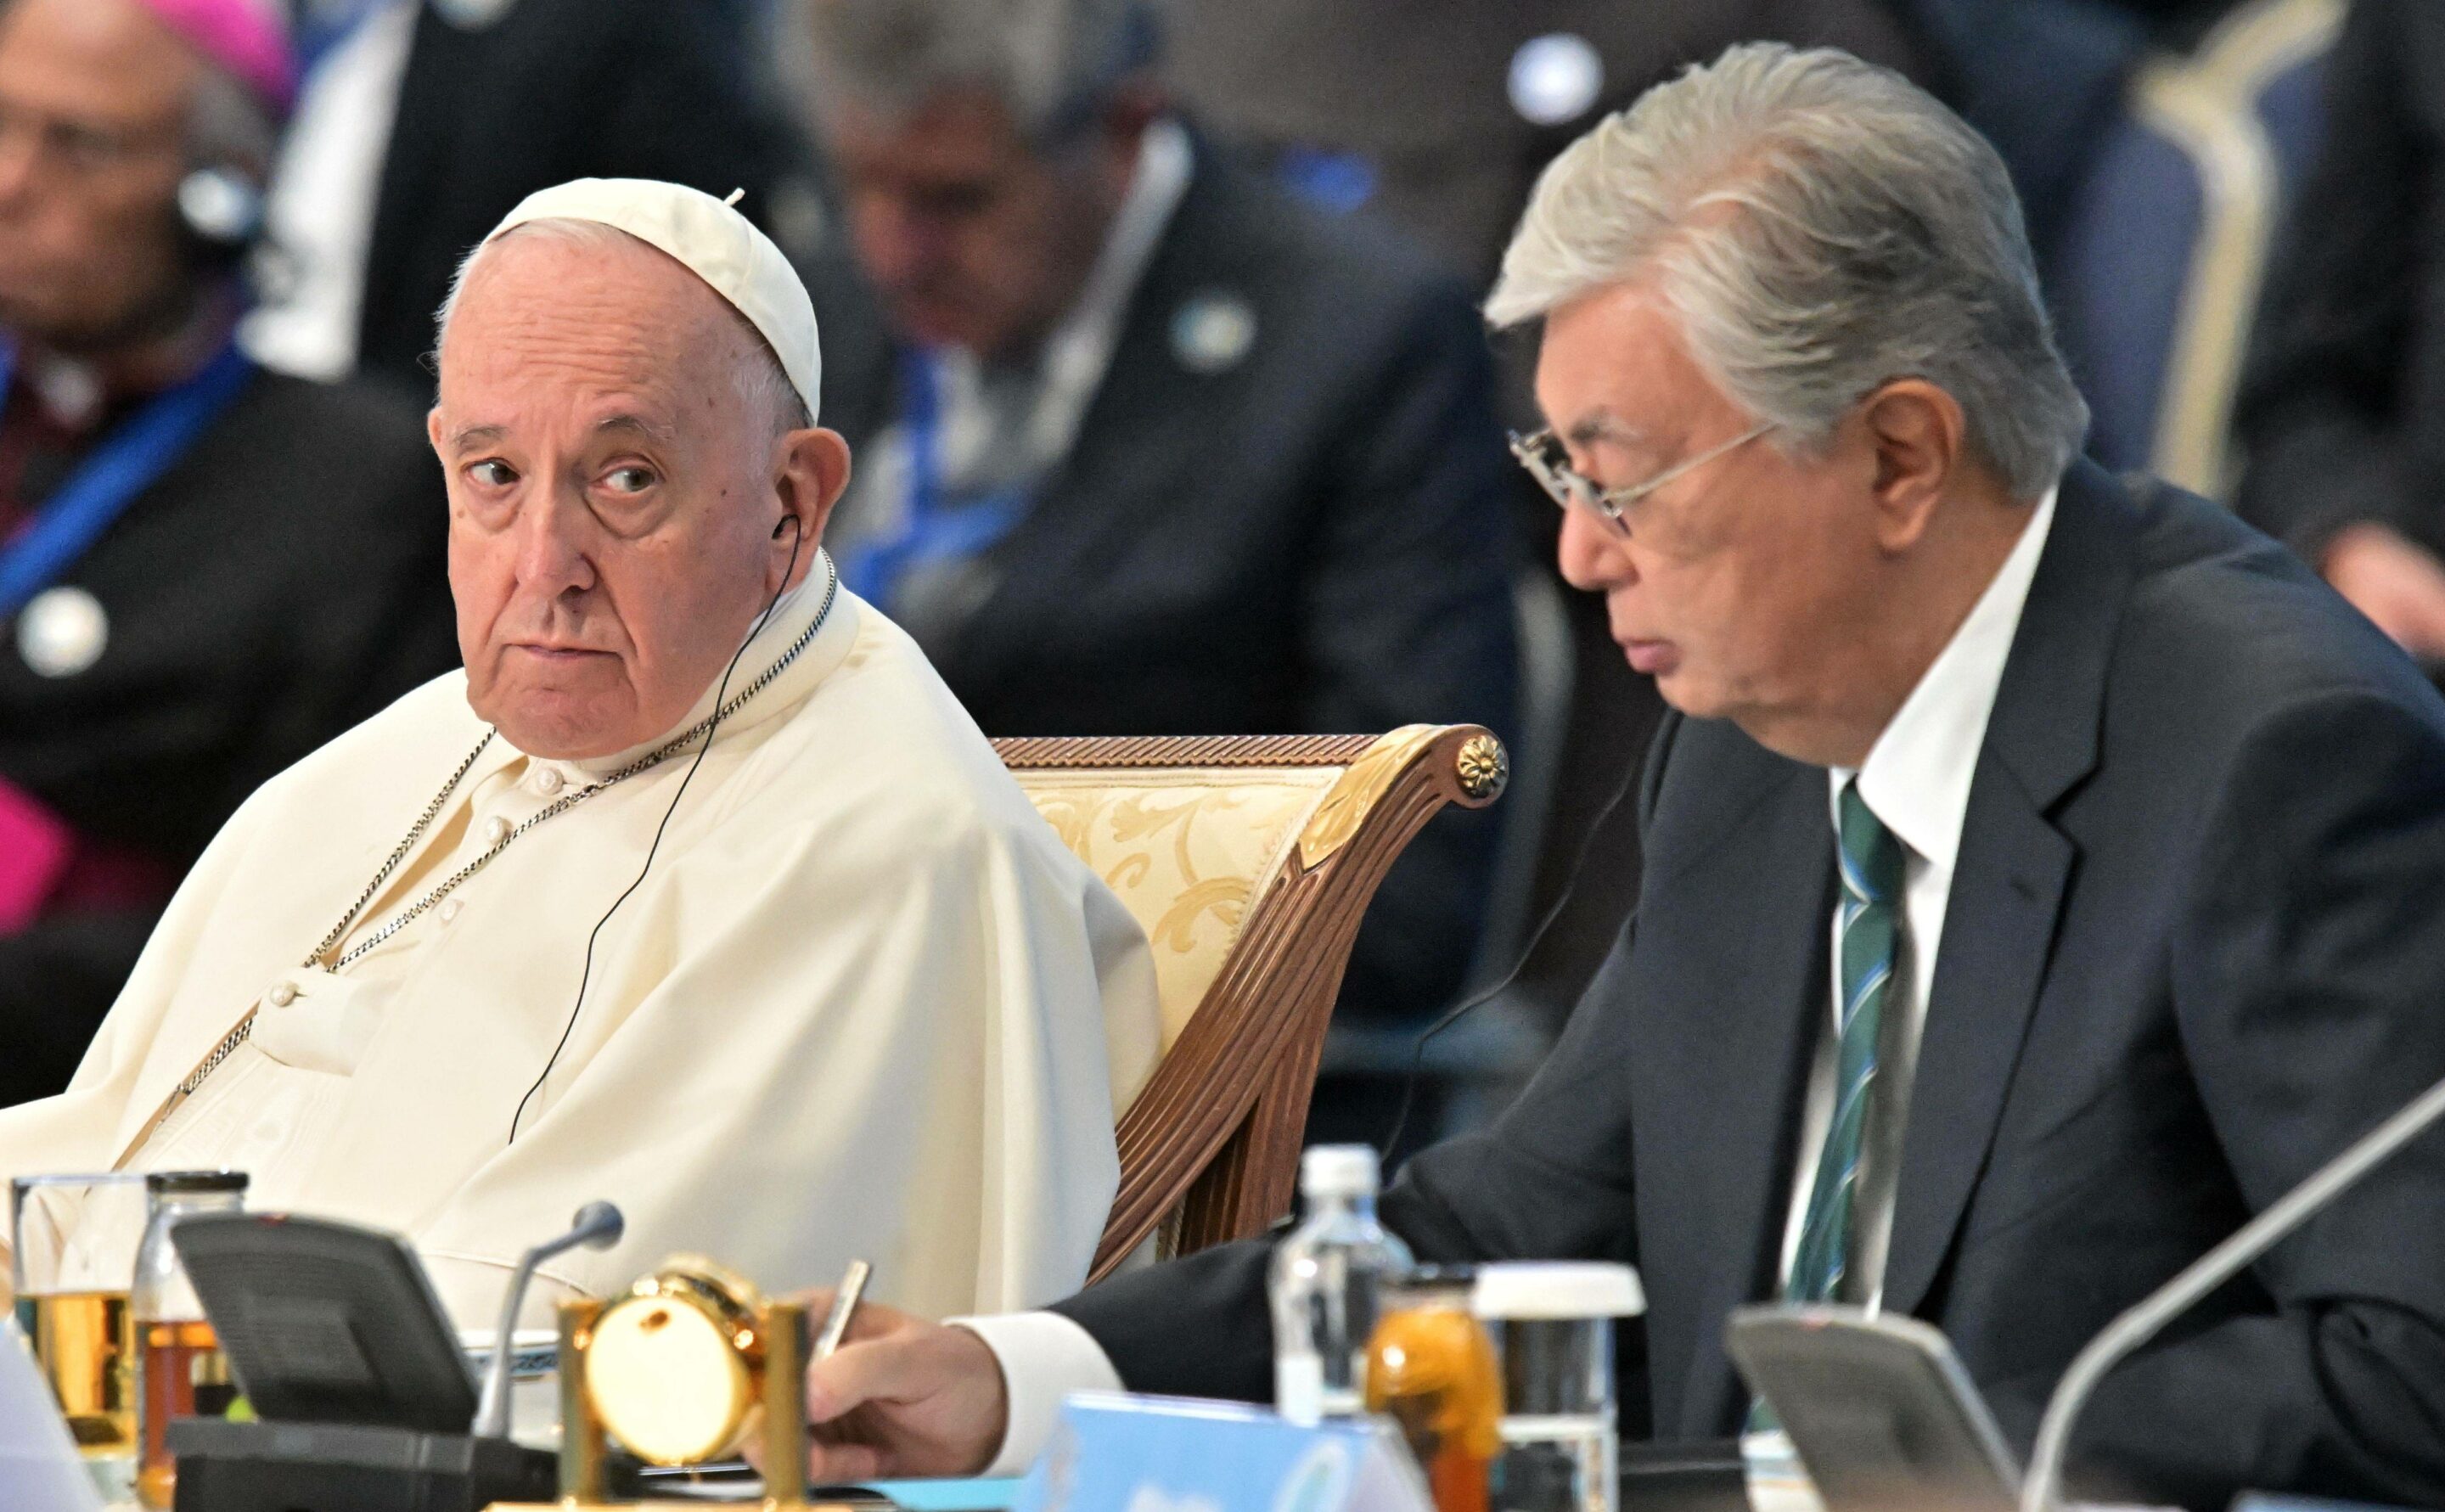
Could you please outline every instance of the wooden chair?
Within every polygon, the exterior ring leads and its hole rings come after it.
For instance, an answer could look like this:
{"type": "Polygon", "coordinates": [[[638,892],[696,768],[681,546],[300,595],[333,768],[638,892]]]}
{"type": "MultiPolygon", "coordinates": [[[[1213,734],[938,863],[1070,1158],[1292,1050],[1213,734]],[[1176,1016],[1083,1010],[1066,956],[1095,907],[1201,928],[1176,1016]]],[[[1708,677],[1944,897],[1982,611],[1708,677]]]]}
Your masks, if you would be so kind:
{"type": "Polygon", "coordinates": [[[1260,1232],[1292,1206],[1301,1136],[1320,1049],[1360,917],[1388,868],[1423,825],[1446,803],[1484,808],[1502,793],[1508,761],[1501,743],[1481,727],[1409,726],[1382,737],[1021,737],[995,743],[1041,814],[1132,910],[1153,945],[1164,1023],[1162,1062],[1118,1123],[1122,1183],[1092,1271],[1099,1279],[1157,1234],[1164,1253],[1184,1253],[1260,1232]]]}

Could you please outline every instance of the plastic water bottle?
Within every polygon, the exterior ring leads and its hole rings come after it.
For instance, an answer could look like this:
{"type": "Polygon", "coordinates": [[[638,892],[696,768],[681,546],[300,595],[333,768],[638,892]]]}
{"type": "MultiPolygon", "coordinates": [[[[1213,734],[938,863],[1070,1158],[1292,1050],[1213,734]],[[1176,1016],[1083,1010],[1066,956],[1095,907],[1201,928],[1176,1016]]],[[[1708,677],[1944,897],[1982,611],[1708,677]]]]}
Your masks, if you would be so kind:
{"type": "Polygon", "coordinates": [[[1324,1146],[1304,1151],[1300,1185],[1308,1216],[1274,1254],[1270,1281],[1276,1359],[1276,1407],[1284,1417],[1303,1425],[1365,1414],[1367,1351],[1376,1323],[1381,1288],[1409,1271],[1413,1262],[1406,1244],[1380,1225],[1374,1211],[1380,1172],[1374,1149],[1365,1146],[1324,1146]]]}

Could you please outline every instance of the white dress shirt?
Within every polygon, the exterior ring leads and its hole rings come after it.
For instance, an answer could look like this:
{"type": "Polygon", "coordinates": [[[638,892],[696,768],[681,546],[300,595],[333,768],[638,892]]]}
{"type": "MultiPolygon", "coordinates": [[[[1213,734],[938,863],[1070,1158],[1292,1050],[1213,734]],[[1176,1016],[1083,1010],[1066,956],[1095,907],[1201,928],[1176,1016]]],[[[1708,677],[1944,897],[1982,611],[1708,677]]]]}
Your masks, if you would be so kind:
{"type": "MultiPolygon", "coordinates": [[[[1876,742],[1861,768],[1829,770],[1829,802],[1855,775],[1864,802],[1907,849],[1902,943],[1910,969],[1896,973],[1897,994],[1887,1000],[1888,1048],[1879,1064],[1879,1127],[1895,1151],[1940,947],[1945,913],[1976,762],[1995,697],[2054,513],[2057,491],[2049,488],[1988,586],[1876,742]]],[[[1041,1449],[1061,1398],[1072,1391],[1119,1390],[1119,1374],[1090,1334],[1067,1317],[1040,1313],[954,1320],[982,1337],[1000,1364],[1010,1405],[1005,1441],[988,1475],[1018,1474],[1041,1449]]],[[[1805,1110],[1782,1259],[1787,1272],[1831,1115],[1838,1046],[1839,981],[1830,981],[1828,1032],[1820,1037],[1805,1110]]],[[[1878,1297],[1893,1213],[1893,1161],[1870,1159],[1865,1167],[1854,1273],[1878,1297]]]]}
{"type": "MultiPolygon", "coordinates": [[[[1905,848],[1905,884],[1899,950],[1906,963],[1889,989],[1855,1220],[1854,1252],[1846,1271],[1862,1304],[1878,1306],[1891,1231],[1901,1134],[1934,976],[1967,805],[1988,719],[2054,512],[2056,492],[2048,490],[1996,575],[1876,740],[1860,769],[1829,769],[1829,813],[1838,831],[1838,795],[1856,775],[1862,802],[1905,848]]],[[[1838,908],[1827,925],[1833,943],[1826,1033],[1820,1036],[1810,1079],[1779,1270],[1786,1276],[1797,1247],[1836,1096],[1841,995],[1838,908]]]]}
{"type": "Polygon", "coordinates": [[[411,0],[385,0],[322,61],[306,82],[273,174],[265,208],[266,228],[285,271],[278,300],[251,312],[241,328],[241,342],[254,360],[277,371],[319,381],[343,379],[357,365],[364,283],[381,182],[420,7],[411,0]]]}

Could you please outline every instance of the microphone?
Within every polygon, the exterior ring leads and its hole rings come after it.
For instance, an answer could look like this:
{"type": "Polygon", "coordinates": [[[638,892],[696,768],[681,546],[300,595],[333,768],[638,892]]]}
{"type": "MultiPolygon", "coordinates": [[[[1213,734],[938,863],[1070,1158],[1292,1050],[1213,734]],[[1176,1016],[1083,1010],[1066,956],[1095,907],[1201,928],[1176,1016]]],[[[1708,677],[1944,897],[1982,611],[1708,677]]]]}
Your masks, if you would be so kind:
{"type": "Polygon", "coordinates": [[[580,1208],[572,1218],[570,1230],[525,1252],[513,1273],[500,1311],[494,1348],[472,1432],[477,1438],[506,1439],[509,1434],[509,1398],[514,1326],[536,1268],[544,1261],[573,1248],[607,1249],[619,1242],[625,1230],[625,1220],[619,1208],[607,1201],[594,1201],[580,1208]]]}
{"type": "Polygon", "coordinates": [[[2021,1499],[2022,1512],[2057,1512],[2069,1437],[2078,1416],[2102,1377],[2163,1328],[2307,1222],[2412,1140],[2445,1117],[2445,1081],[2440,1081],[2323,1167],[2243,1227],[2113,1321],[2076,1356],[2049,1400],[2034,1447],[2021,1499]]]}

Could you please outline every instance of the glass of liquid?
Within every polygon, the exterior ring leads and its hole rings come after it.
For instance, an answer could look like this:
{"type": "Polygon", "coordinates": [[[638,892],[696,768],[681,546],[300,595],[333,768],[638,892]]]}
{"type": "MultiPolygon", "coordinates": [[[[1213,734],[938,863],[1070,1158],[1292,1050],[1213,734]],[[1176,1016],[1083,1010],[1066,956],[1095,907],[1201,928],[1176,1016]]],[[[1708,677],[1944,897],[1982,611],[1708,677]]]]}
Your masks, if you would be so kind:
{"type": "Polygon", "coordinates": [[[1502,1449],[1489,1481],[1493,1512],[1614,1512],[1618,1497],[1618,1436],[1614,1353],[1614,1319],[1643,1312],[1643,1299],[1634,1272],[1625,1265],[1588,1262],[1492,1263],[1478,1268],[1472,1309],[1487,1329],[1500,1362],[1502,1385],[1502,1449]]]}
{"type": "Polygon", "coordinates": [[[11,1275],[16,1325],[30,1347],[99,1490],[107,1502],[131,1500],[139,1450],[139,1400],[131,1292],[147,1217],[145,1179],[130,1172],[105,1175],[28,1177],[12,1180],[10,1194],[11,1275]]]}
{"type": "Polygon", "coordinates": [[[1437,1512],[1489,1512],[1489,1471],[1502,1446],[1499,1428],[1502,1410],[1499,1369],[1486,1332],[1470,1311],[1474,1273],[1467,1267],[1422,1267],[1382,1289],[1381,1316],[1370,1342],[1366,1376],[1366,1408],[1395,1420],[1424,1474],[1437,1512]]]}
{"type": "Polygon", "coordinates": [[[171,1239],[178,1222],[199,1214],[239,1211],[250,1181],[243,1171],[153,1172],[145,1178],[150,1220],[137,1258],[131,1306],[138,1350],[140,1455],[136,1487],[140,1503],[149,1509],[170,1509],[175,1500],[177,1468],[167,1442],[170,1425],[180,1418],[227,1416],[238,1396],[229,1366],[171,1239]]]}

